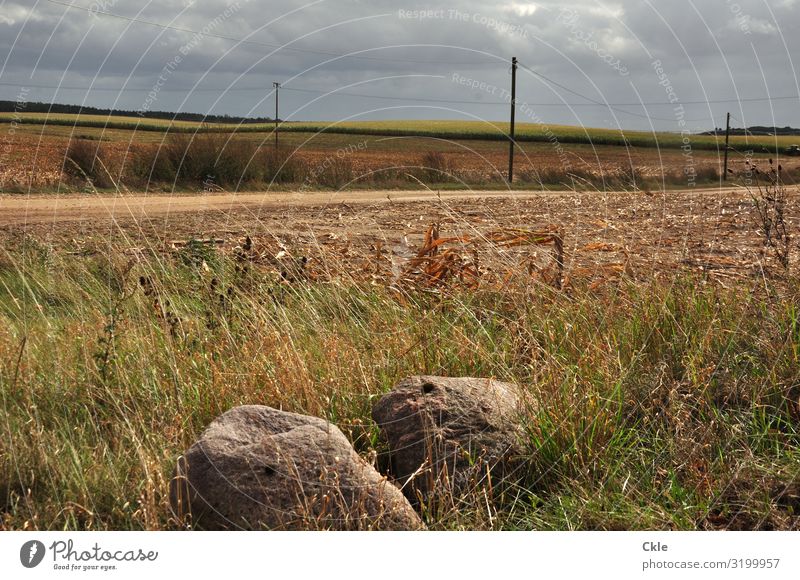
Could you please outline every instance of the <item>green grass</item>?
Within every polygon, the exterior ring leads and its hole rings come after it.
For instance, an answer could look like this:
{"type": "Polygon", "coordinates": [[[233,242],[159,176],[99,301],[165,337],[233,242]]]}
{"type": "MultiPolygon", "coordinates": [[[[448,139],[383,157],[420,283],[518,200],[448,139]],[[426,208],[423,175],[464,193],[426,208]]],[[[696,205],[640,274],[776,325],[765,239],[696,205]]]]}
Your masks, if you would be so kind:
{"type": "Polygon", "coordinates": [[[422,374],[490,376],[520,384],[540,406],[522,419],[527,447],[520,476],[502,496],[469,495],[425,517],[433,529],[608,529],[795,528],[799,518],[773,490],[796,484],[800,467],[797,400],[800,381],[800,343],[796,283],[765,293],[763,282],[726,289],[683,277],[643,286],[623,281],[616,290],[558,293],[544,286],[430,293],[410,290],[403,295],[343,276],[328,283],[281,284],[272,272],[255,263],[246,265],[202,246],[137,262],[108,242],[76,252],[20,237],[0,253],[0,493],[0,527],[11,529],[172,529],[166,493],[176,459],[214,417],[234,406],[253,402],[323,417],[339,425],[361,454],[368,454],[378,442],[370,414],[371,403],[403,376],[422,374]]]}
{"type": "MultiPolygon", "coordinates": [[[[314,122],[286,122],[281,125],[282,132],[322,133],[385,136],[416,136],[470,140],[507,140],[508,123],[485,121],[465,121],[423,120],[417,121],[391,120],[387,121],[353,121],[332,123],[314,122]]],[[[21,124],[81,127],[163,132],[167,129],[173,132],[215,132],[264,133],[273,131],[273,124],[253,124],[241,125],[217,123],[201,123],[130,117],[58,114],[48,115],[41,113],[0,113],[0,121],[16,121],[21,124]]],[[[583,144],[678,149],[684,144],[680,134],[671,132],[645,132],[558,125],[543,125],[531,123],[516,123],[516,137],[517,141],[546,142],[555,139],[564,144],[583,144]]],[[[799,141],[796,136],[758,137],[733,136],[730,145],[740,151],[755,149],[760,152],[781,152],[789,145],[799,141]]],[[[717,151],[724,143],[724,138],[707,135],[690,135],[692,149],[717,151]]]]}

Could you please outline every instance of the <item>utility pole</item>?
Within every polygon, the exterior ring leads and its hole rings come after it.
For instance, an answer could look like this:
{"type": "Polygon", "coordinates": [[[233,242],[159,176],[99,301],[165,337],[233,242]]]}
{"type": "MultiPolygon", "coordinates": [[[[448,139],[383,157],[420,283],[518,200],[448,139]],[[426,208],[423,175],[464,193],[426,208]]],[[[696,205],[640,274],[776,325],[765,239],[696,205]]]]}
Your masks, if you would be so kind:
{"type": "Polygon", "coordinates": [[[729,112],[727,114],[726,126],[725,141],[724,160],[724,164],[723,181],[727,181],[728,173],[728,157],[730,125],[730,120],[731,116],[729,112]]]}
{"type": "Polygon", "coordinates": [[[517,58],[513,56],[512,61],[511,75],[512,73],[511,90],[511,104],[510,119],[509,142],[509,156],[508,179],[508,184],[511,185],[513,181],[513,166],[515,142],[515,115],[516,93],[516,82],[517,58]]]}
{"type": "Polygon", "coordinates": [[[279,89],[281,85],[279,82],[273,82],[273,86],[275,90],[275,117],[274,119],[275,127],[274,131],[275,135],[275,147],[277,151],[278,145],[278,137],[279,115],[279,89]]]}

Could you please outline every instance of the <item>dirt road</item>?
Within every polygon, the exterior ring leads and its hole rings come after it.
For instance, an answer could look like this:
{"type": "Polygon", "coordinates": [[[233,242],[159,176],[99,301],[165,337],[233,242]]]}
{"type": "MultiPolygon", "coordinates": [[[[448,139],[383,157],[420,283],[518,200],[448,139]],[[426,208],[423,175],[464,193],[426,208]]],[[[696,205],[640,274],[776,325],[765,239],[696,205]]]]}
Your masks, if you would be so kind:
{"type": "MultiPolygon", "coordinates": [[[[379,204],[421,202],[493,200],[497,199],[520,200],[537,198],[582,197],[598,197],[598,192],[576,193],[572,191],[457,191],[449,192],[368,190],[337,192],[285,192],[198,194],[150,194],[96,195],[92,194],[0,195],[0,227],[93,220],[108,221],[162,217],[177,214],[211,212],[222,213],[245,210],[259,210],[290,206],[303,207],[339,204],[379,204]]],[[[723,188],[668,192],[670,197],[700,194],[722,196],[736,194],[741,189],[723,188]]],[[[624,198],[634,195],[629,192],[603,193],[603,195],[624,198]]]]}
{"type": "MultiPolygon", "coordinates": [[[[322,279],[334,271],[370,273],[417,253],[431,226],[449,240],[485,240],[526,232],[557,231],[563,235],[566,271],[571,280],[585,279],[591,284],[625,274],[639,278],[670,276],[681,270],[704,272],[717,280],[758,276],[765,259],[764,242],[749,192],[735,188],[650,193],[566,192],[540,191],[514,192],[503,191],[441,192],[420,191],[284,192],[197,195],[49,196],[0,196],[0,245],[10,247],[27,238],[42,240],[47,248],[66,248],[74,254],[88,255],[114,247],[126,252],[170,252],[192,238],[213,243],[222,251],[235,251],[249,237],[263,257],[285,253],[306,257],[310,268],[322,279]]],[[[517,248],[482,242],[479,258],[482,272],[493,270],[500,279],[509,268],[521,266],[539,272],[549,258],[547,248],[522,246],[517,248]]],[[[785,212],[789,232],[798,230],[800,219],[797,189],[789,191],[785,212]]],[[[471,256],[475,247],[458,248],[458,257],[471,256]]]]}

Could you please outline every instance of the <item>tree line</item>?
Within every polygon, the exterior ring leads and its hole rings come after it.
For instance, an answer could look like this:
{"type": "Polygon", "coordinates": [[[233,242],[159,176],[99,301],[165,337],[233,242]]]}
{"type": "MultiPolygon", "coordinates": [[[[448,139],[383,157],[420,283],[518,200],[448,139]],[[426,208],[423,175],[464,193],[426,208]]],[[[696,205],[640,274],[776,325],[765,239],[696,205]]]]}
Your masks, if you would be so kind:
{"type": "Polygon", "coordinates": [[[134,117],[138,116],[142,118],[214,123],[246,124],[251,123],[272,123],[274,119],[267,117],[259,117],[255,118],[225,115],[218,115],[182,112],[177,113],[164,111],[148,111],[144,112],[129,110],[108,109],[77,105],[47,103],[37,102],[27,102],[22,105],[16,101],[1,100],[0,105],[0,112],[17,112],[59,114],[78,114],[111,116],[134,117]]]}

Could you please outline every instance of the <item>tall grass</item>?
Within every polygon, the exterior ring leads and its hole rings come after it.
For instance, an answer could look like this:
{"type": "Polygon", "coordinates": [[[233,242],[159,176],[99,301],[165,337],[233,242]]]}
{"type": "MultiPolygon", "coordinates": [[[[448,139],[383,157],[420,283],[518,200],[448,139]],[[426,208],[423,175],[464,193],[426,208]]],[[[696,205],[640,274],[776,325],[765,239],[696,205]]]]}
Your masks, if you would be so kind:
{"type": "Polygon", "coordinates": [[[63,166],[64,173],[76,180],[87,180],[93,187],[105,188],[112,187],[114,182],[109,169],[110,162],[105,150],[100,142],[83,139],[72,139],[69,144],[63,166]]]}
{"type": "MultiPolygon", "coordinates": [[[[354,188],[404,188],[424,186],[467,187],[476,186],[507,187],[505,175],[496,169],[487,175],[485,167],[477,169],[462,167],[454,156],[438,151],[421,152],[414,163],[367,168],[340,150],[320,160],[298,149],[283,147],[277,150],[272,145],[245,139],[235,134],[207,133],[192,135],[171,133],[162,143],[132,145],[124,154],[117,149],[112,156],[106,144],[79,138],[71,140],[64,165],[68,185],[80,185],[85,182],[96,188],[165,189],[204,189],[237,191],[269,189],[278,186],[331,189],[354,188]]],[[[578,189],[635,191],[687,185],[687,177],[680,171],[663,170],[659,175],[644,175],[639,167],[624,164],[608,167],[599,172],[576,168],[522,166],[517,174],[516,187],[549,187],[578,189]]],[[[719,174],[714,167],[700,167],[692,183],[719,184],[719,174]]]]}
{"type": "Polygon", "coordinates": [[[0,527],[7,529],[174,529],[166,496],[176,459],[214,417],[236,405],[256,403],[323,417],[337,424],[364,456],[372,456],[384,446],[369,413],[374,400],[402,377],[415,374],[491,376],[522,385],[532,405],[521,419],[527,449],[514,480],[461,497],[446,496],[423,515],[433,529],[599,529],[798,528],[796,485],[800,464],[798,449],[800,327],[795,286],[765,294],[746,285],[728,290],[685,278],[643,286],[622,282],[615,290],[560,293],[546,287],[499,292],[491,288],[438,293],[383,288],[343,276],[325,283],[299,280],[290,283],[270,269],[195,243],[174,254],[136,259],[108,244],[77,256],[26,237],[0,254],[0,468],[0,527]]]}

